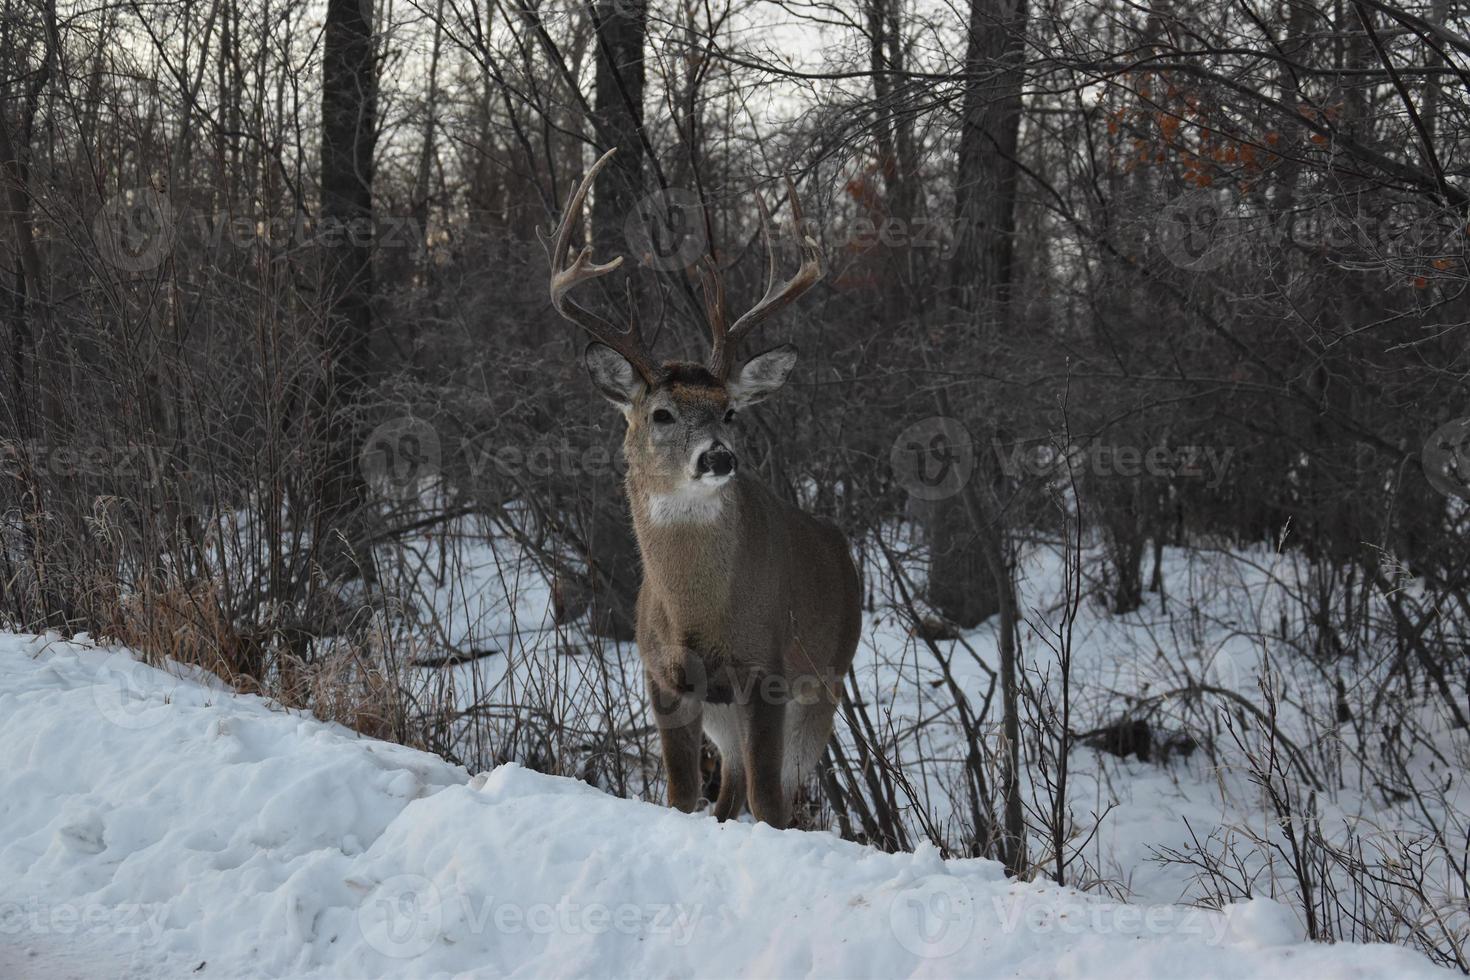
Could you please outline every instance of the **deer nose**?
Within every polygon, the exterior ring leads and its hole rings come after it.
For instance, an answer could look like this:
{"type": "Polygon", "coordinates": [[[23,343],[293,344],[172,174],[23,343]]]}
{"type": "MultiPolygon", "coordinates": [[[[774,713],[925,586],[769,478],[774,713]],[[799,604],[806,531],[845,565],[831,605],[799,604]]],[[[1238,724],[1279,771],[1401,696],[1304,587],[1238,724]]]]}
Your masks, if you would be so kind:
{"type": "Polygon", "coordinates": [[[728,476],[736,469],[736,457],[725,447],[717,443],[709,449],[699,455],[696,462],[697,474],[703,476],[706,472],[718,477],[728,476]]]}

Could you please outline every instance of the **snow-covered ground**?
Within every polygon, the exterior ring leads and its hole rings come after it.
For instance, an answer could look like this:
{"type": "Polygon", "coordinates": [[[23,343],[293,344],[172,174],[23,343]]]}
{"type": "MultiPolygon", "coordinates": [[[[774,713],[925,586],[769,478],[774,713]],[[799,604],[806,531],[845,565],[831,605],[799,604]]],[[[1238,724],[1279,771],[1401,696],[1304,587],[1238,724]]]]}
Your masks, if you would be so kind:
{"type": "MultiPolygon", "coordinates": [[[[1190,853],[1217,834],[1228,836],[1251,893],[1300,902],[1295,876],[1278,851],[1242,841],[1240,826],[1268,836],[1276,823],[1265,790],[1248,769],[1226,723],[1238,725],[1240,704],[1260,705],[1264,670],[1281,693],[1279,728],[1328,778],[1313,800],[1326,834],[1365,834],[1371,850],[1428,835],[1417,801],[1391,795],[1351,754],[1376,751],[1376,727],[1333,717],[1333,672],[1353,704],[1366,700],[1388,678],[1392,640],[1326,668],[1301,656],[1300,596],[1312,591],[1311,568],[1298,553],[1257,548],[1166,548],[1163,568],[1164,596],[1150,592],[1142,609],[1119,616],[1098,600],[1092,582],[1077,612],[1072,651],[1072,729],[1082,734],[1125,717],[1146,717],[1161,736],[1187,732],[1202,744],[1189,758],[1122,759],[1075,743],[1071,752],[1068,797],[1078,854],[1068,875],[1118,899],[1159,903],[1213,900],[1191,862],[1160,857],[1190,853]],[[1199,684],[1233,696],[1197,694],[1199,684]]],[[[420,577],[411,584],[443,649],[498,651],[450,668],[419,671],[411,679],[416,704],[452,703],[456,729],[443,740],[454,756],[474,765],[512,758],[580,776],[626,795],[661,799],[657,756],[635,648],[604,643],[596,654],[577,625],[553,625],[549,583],[513,540],[467,532],[414,541],[420,577]],[[555,719],[526,739],[524,717],[555,719]]],[[[974,833],[964,768],[967,746],[939,660],[919,638],[894,589],[889,568],[874,565],[868,575],[877,585],[856,658],[852,691],[869,709],[878,745],[909,777],[900,818],[913,840],[923,839],[920,811],[958,848],[974,833]]],[[[1023,672],[1035,687],[1058,685],[1053,631],[1062,622],[1064,561],[1057,543],[1036,542],[1024,550],[1018,577],[1023,672]]],[[[936,646],[995,753],[999,753],[999,697],[985,697],[1000,662],[996,616],[936,646]]],[[[1470,791],[1436,762],[1436,751],[1454,762],[1463,757],[1464,739],[1447,735],[1446,719],[1427,719],[1426,728],[1439,745],[1414,751],[1455,807],[1448,838],[1461,842],[1470,791]]],[[[1463,945],[1469,913],[1454,875],[1432,874],[1426,888],[1463,945]]],[[[1047,808],[1045,789],[1028,782],[1038,767],[1031,757],[1023,759],[1023,797],[1040,812],[1047,808]]],[[[1094,544],[1082,558],[1090,576],[1107,567],[1106,555],[1094,544]]],[[[852,731],[840,720],[835,733],[849,760],[859,753],[852,731]]],[[[910,544],[900,526],[887,544],[903,553],[910,544]]],[[[423,623],[405,628],[399,646],[409,646],[423,623]]],[[[924,569],[912,566],[910,588],[918,595],[924,569]]],[[[1399,909],[1412,921],[1424,910],[1399,909]]]]}
{"type": "Polygon", "coordinates": [[[1402,947],[1304,944],[1291,911],[1264,898],[1214,911],[1170,905],[1124,905],[1048,884],[1008,882],[997,864],[983,860],[943,861],[932,848],[886,855],[831,835],[716,821],[610,796],[584,784],[507,765],[476,776],[425,753],[367,738],[193,676],[179,677],[81,642],[0,634],[0,977],[203,977],[548,976],[643,977],[1151,976],[1238,977],[1419,976],[1434,972],[1424,958],[1402,947]]]}

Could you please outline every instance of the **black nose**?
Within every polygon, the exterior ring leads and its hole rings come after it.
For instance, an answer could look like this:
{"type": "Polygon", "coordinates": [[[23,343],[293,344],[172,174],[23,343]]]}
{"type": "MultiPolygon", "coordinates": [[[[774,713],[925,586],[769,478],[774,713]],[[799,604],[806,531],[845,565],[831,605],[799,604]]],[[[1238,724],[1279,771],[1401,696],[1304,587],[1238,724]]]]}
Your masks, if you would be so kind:
{"type": "Polygon", "coordinates": [[[721,477],[726,476],[733,472],[736,466],[736,460],[733,454],[723,446],[716,445],[698,456],[697,465],[698,474],[702,475],[708,473],[721,477]]]}

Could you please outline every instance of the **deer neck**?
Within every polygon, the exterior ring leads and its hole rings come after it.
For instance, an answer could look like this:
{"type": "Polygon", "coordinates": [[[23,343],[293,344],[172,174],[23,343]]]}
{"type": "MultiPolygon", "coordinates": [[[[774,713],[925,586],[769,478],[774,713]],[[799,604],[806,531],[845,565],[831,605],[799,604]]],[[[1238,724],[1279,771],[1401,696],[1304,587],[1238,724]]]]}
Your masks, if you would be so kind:
{"type": "Polygon", "coordinates": [[[670,607],[686,611],[689,619],[705,622],[687,624],[692,628],[725,618],[737,558],[741,504],[739,476],[713,492],[700,489],[663,494],[643,491],[630,480],[628,491],[646,584],[670,607]]]}

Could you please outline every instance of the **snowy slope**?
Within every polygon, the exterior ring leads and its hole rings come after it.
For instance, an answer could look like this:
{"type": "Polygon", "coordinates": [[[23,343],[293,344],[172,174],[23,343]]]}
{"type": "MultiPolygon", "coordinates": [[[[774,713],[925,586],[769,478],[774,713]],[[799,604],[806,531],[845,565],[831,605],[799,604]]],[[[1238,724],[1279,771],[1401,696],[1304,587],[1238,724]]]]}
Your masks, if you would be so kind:
{"type": "Polygon", "coordinates": [[[1299,942],[1290,912],[1264,899],[1212,913],[1183,907],[1116,905],[1045,884],[1012,883],[988,860],[942,861],[932,849],[909,855],[885,855],[823,834],[728,823],[610,797],[580,783],[507,766],[475,778],[433,755],[356,736],[348,730],[75,643],[0,634],[0,976],[588,976],[603,977],[770,976],[1294,977],[1429,975],[1427,961],[1400,947],[1314,946],[1299,942]]]}

